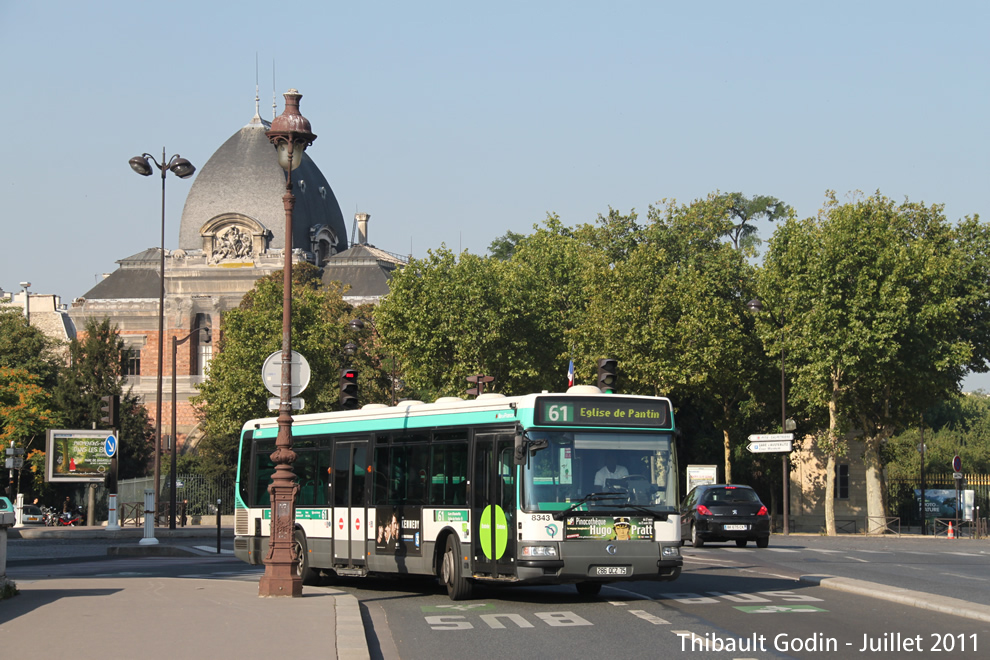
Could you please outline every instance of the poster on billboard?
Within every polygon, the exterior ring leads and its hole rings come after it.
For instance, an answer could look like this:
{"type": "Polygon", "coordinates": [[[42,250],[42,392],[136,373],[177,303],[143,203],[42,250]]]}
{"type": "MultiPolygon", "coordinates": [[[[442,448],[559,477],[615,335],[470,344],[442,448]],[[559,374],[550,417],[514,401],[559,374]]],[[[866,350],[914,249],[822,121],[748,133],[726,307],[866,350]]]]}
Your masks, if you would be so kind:
{"type": "Polygon", "coordinates": [[[695,487],[701,485],[705,485],[717,483],[718,465],[688,465],[686,473],[686,493],[688,493],[695,487]]]}
{"type": "MultiPolygon", "coordinates": [[[[925,518],[955,518],[959,509],[961,520],[972,521],[975,496],[974,490],[936,489],[925,489],[925,518]],[[958,506],[957,497],[961,500],[961,507],[958,506]]],[[[915,497],[920,509],[921,497],[921,489],[915,489],[915,497]]]]}
{"type": "Polygon", "coordinates": [[[110,470],[112,459],[105,450],[108,437],[113,433],[106,430],[70,430],[61,429],[47,431],[45,479],[50,482],[104,482],[106,473],[110,470]]]}

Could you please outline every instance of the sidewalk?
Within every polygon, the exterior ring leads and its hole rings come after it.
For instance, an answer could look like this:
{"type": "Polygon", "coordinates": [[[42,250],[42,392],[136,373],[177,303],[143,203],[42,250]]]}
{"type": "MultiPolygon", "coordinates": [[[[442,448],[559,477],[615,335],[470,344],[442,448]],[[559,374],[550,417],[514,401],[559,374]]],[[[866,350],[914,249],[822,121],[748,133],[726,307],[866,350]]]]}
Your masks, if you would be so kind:
{"type": "MultiPolygon", "coordinates": [[[[104,660],[109,653],[152,660],[173,660],[178,655],[193,659],[278,656],[289,650],[297,657],[363,659],[370,658],[358,601],[344,591],[323,587],[305,587],[301,598],[259,598],[257,582],[215,579],[127,577],[123,574],[114,577],[86,578],[57,578],[16,582],[20,595],[0,601],[0,635],[4,657],[57,657],[69,654],[75,660],[104,660]]],[[[112,539],[105,554],[148,555],[204,555],[191,547],[190,540],[215,545],[217,529],[203,526],[172,530],[156,528],[157,545],[138,545],[144,530],[138,527],[109,532],[99,527],[56,528],[34,527],[11,529],[9,539],[40,539],[42,543],[32,543],[31,559],[58,551],[45,549],[45,539],[112,539]]],[[[221,527],[221,536],[229,545],[234,530],[221,527]]]]}

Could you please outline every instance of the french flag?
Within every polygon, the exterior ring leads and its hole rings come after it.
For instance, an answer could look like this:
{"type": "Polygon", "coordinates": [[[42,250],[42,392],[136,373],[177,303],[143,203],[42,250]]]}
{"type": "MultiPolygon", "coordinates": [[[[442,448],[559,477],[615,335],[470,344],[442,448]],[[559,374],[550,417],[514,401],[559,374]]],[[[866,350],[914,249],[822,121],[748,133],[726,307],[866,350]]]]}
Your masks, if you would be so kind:
{"type": "Polygon", "coordinates": [[[574,365],[573,360],[570,359],[567,373],[568,383],[568,387],[573,387],[575,379],[574,365]]]}

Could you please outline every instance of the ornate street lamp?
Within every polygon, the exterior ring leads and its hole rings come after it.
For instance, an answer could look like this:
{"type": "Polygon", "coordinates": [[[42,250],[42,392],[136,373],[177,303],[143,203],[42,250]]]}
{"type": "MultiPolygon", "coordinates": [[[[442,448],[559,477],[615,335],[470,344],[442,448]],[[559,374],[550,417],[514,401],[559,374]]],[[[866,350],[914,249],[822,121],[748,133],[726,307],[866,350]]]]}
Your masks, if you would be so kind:
{"type": "MultiPolygon", "coordinates": [[[[780,329],[781,335],[781,398],[782,432],[788,432],[794,430],[795,426],[793,420],[788,420],[786,413],[786,388],[785,365],[785,351],[783,346],[784,332],[783,315],[778,319],[770,310],[766,310],[774,324],[780,329]]],[[[789,474],[790,470],[789,453],[784,452],[782,456],[783,483],[782,528],[783,535],[789,535],[789,474]]],[[[747,308],[750,312],[757,313],[766,311],[760,299],[753,299],[747,303],[747,308]]]]}
{"type": "Polygon", "coordinates": [[[129,160],[129,165],[134,171],[143,176],[150,176],[153,172],[149,159],[160,172],[162,185],[161,206],[160,290],[159,309],[158,358],[156,400],[156,416],[154,474],[154,486],[153,509],[156,522],[158,513],[158,495],[160,486],[161,424],[162,410],[164,345],[164,326],[165,310],[164,306],[165,288],[165,191],[166,173],[170,171],[181,179],[189,178],[197,170],[189,161],[175,154],[166,162],[165,157],[166,152],[163,146],[161,164],[150,154],[144,153],[129,160]]]}
{"type": "Polygon", "coordinates": [[[285,216],[283,286],[282,347],[281,385],[276,448],[270,457],[275,467],[269,489],[271,505],[271,529],[268,552],[265,561],[265,572],[259,583],[259,595],[299,597],[302,592],[302,581],[298,571],[299,558],[294,543],[294,506],[298,488],[292,466],[297,454],[292,451],[291,380],[291,299],[293,235],[292,226],[295,197],[292,191],[292,172],[301,163],[304,151],[317,137],[311,130],[310,122],[299,113],[299,101],[302,95],[291,88],[285,95],[285,107],[283,113],[273,120],[266,134],[278,153],[279,165],[286,170],[286,188],[282,198],[285,216]]]}

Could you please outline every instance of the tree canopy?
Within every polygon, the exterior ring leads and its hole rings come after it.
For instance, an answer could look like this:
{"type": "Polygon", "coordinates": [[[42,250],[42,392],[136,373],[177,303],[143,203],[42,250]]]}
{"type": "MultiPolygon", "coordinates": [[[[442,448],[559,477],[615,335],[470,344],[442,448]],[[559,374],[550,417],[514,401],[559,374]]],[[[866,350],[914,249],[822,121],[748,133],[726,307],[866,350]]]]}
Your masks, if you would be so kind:
{"type": "MultiPolygon", "coordinates": [[[[199,386],[199,393],[192,401],[201,419],[205,437],[199,446],[206,470],[212,474],[231,473],[236,464],[240,428],[249,419],[274,415],[266,405],[271,395],[266,389],[261,376],[262,365],[269,355],[282,349],[282,270],[259,279],[237,308],[224,314],[217,344],[217,353],[210,363],[209,378],[199,386]]],[[[296,264],[292,270],[292,348],[306,358],[311,368],[311,381],[302,396],[306,403],[305,411],[339,409],[338,386],[339,370],[347,363],[343,348],[350,338],[348,323],[355,317],[353,307],[344,301],[339,286],[321,287],[320,270],[308,264],[296,264]]]]}
{"type": "Polygon", "coordinates": [[[880,448],[896,431],[916,421],[919,410],[956,392],[966,368],[985,355],[987,337],[976,330],[985,327],[986,278],[970,281],[970,277],[985,266],[973,263],[974,255],[987,254],[986,231],[976,231],[968,222],[957,228],[945,221],[941,206],[906,202],[899,205],[879,194],[841,204],[830,194],[818,218],[789,219],[774,235],[759,276],[760,297],[775,311],[782,327],[767,323],[760,325],[768,350],[786,352],[791,378],[790,397],[810,408],[829,408],[833,441],[854,425],[864,433],[868,516],[884,516],[880,448]]]}

